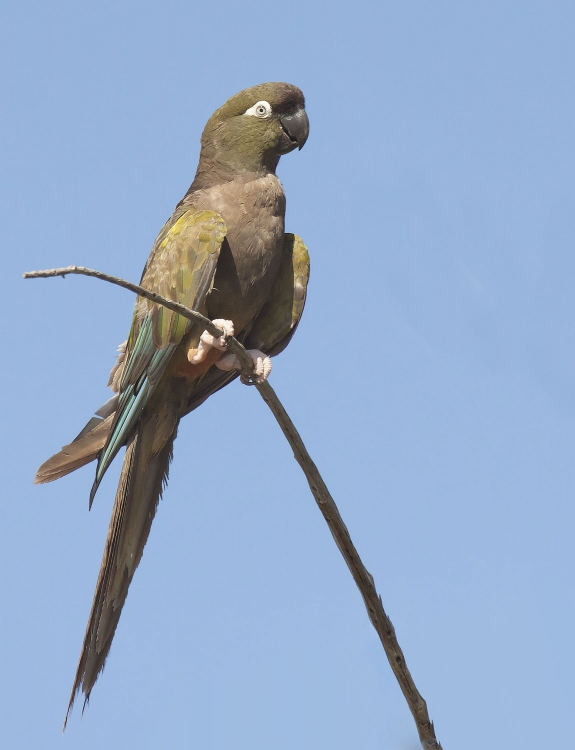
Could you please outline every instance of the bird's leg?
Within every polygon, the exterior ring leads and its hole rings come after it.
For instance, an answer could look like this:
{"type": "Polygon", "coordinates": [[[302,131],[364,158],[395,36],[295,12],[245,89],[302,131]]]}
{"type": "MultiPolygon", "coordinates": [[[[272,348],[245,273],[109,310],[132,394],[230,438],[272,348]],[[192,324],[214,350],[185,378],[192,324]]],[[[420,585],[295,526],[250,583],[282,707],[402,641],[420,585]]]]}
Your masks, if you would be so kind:
{"type": "MultiPolygon", "coordinates": [[[[260,384],[266,381],[272,369],[272,363],[270,357],[266,355],[258,349],[252,349],[247,351],[251,357],[254,365],[253,378],[253,382],[260,384]]],[[[226,371],[237,369],[241,370],[241,366],[235,354],[227,353],[221,357],[215,364],[219,369],[226,371]]],[[[242,377],[242,382],[247,383],[249,382],[242,377]]]]}
{"type": "Polygon", "coordinates": [[[211,322],[224,331],[224,335],[220,337],[215,337],[205,330],[201,335],[197,347],[190,347],[187,354],[188,361],[194,365],[198,364],[204,361],[209,351],[213,348],[223,351],[227,348],[227,343],[226,339],[234,335],[234,326],[232,320],[216,319],[211,322]]]}

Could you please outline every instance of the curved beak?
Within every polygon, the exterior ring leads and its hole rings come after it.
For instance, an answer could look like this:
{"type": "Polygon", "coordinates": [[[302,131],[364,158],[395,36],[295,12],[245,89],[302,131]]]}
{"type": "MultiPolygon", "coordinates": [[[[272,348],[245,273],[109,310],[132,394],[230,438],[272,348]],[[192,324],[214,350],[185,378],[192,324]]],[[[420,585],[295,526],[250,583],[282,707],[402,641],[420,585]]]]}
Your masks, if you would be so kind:
{"type": "Polygon", "coordinates": [[[284,131],[295,148],[296,144],[299,150],[304,146],[309,134],[309,121],[305,109],[302,108],[291,114],[280,117],[280,123],[284,131]]]}

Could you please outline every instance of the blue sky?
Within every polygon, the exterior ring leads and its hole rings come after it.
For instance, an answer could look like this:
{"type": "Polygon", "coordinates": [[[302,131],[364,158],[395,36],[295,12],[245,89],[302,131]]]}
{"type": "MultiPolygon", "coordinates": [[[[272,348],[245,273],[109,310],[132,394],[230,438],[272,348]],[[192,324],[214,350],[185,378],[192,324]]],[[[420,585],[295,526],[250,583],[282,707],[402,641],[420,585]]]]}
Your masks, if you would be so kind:
{"type": "Polygon", "coordinates": [[[83,718],[77,705],[63,738],[60,732],[101,559],[119,465],[107,474],[90,514],[87,509],[93,466],[46,487],[31,485],[36,466],[76,434],[108,394],[105,385],[117,344],[126,338],[134,299],[128,293],[86,278],[22,281],[22,271],[77,263],[137,281],[155,236],[194,177],[200,133],[208,116],[232,94],[258,82],[282,79],[301,86],[306,96],[312,131],[305,149],[282,159],[279,170],[288,198],[287,229],[303,236],[313,260],[305,317],[289,349],[276,360],[271,381],[306,442],[375,581],[444,748],[560,747],[570,743],[574,669],[575,313],[573,102],[575,5],[565,2],[438,2],[272,3],[22,2],[2,8],[2,203],[5,342],[0,542],[1,640],[0,745],[16,750],[64,748],[302,748],[415,750],[415,728],[357,591],[276,424],[255,390],[234,383],[183,421],[167,489],[117,631],[111,654],[83,718]]]}

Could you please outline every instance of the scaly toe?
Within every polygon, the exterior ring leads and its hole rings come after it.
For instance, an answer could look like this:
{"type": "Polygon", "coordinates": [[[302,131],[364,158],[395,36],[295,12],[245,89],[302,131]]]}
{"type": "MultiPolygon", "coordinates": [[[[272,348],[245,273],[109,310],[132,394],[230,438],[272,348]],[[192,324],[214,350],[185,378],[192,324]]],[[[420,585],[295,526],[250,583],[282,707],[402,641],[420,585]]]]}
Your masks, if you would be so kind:
{"type": "MultiPolygon", "coordinates": [[[[249,384],[255,383],[260,384],[266,381],[272,369],[272,363],[270,358],[259,350],[248,350],[248,354],[251,356],[254,367],[252,376],[249,378],[242,376],[242,383],[249,384]]],[[[220,370],[229,371],[236,369],[241,370],[241,366],[236,356],[230,352],[221,357],[215,364],[220,370]]]]}
{"type": "Polygon", "coordinates": [[[260,384],[266,381],[272,370],[272,363],[270,357],[258,350],[248,350],[248,352],[252,358],[254,365],[253,379],[255,383],[260,384]]]}

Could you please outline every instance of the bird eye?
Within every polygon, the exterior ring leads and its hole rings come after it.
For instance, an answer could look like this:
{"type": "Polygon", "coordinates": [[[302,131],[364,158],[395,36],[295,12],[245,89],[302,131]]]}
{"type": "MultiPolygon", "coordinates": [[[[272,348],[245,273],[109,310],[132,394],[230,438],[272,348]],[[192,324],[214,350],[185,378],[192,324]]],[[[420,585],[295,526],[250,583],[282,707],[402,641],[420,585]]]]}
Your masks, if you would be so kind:
{"type": "Polygon", "coordinates": [[[259,101],[247,110],[244,114],[257,117],[261,119],[269,118],[272,113],[272,109],[270,104],[266,101],[259,101]]]}

